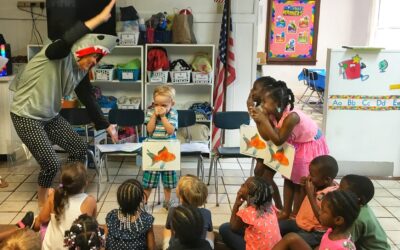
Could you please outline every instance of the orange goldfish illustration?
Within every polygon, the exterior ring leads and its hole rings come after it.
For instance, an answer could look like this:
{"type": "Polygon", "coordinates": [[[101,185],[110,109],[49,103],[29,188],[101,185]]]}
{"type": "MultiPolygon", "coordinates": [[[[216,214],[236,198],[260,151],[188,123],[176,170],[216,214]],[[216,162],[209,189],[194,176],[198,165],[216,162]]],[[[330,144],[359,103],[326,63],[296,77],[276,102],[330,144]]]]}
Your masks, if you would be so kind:
{"type": "Polygon", "coordinates": [[[160,168],[162,169],[165,167],[165,163],[168,162],[174,161],[176,158],[176,157],[172,152],[171,154],[165,146],[157,153],[159,154],[156,155],[148,150],[147,149],[147,154],[152,160],[152,166],[157,163],[160,162],[161,162],[161,164],[160,168]]]}
{"type": "Polygon", "coordinates": [[[244,136],[243,137],[244,140],[246,144],[246,151],[251,148],[254,148],[254,150],[253,154],[255,154],[257,149],[258,150],[265,149],[266,147],[266,143],[262,140],[258,134],[255,134],[250,140],[244,136]]]}
{"type": "Polygon", "coordinates": [[[272,146],[273,145],[269,144],[269,149],[271,156],[270,162],[274,161],[278,161],[279,163],[276,167],[276,169],[279,169],[280,165],[287,166],[289,165],[289,161],[287,157],[285,156],[283,147],[282,147],[275,152],[273,151],[272,146]]]}

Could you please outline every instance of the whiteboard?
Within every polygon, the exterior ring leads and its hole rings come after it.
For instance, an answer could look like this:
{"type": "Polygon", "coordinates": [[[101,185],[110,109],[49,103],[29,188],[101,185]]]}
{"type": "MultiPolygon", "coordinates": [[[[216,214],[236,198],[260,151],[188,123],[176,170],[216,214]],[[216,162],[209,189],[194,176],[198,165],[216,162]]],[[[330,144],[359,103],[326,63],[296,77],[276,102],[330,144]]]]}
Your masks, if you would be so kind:
{"type": "Polygon", "coordinates": [[[340,162],[352,162],[352,164],[346,164],[346,173],[359,172],[370,175],[400,176],[400,89],[390,89],[390,87],[400,83],[400,50],[377,50],[373,51],[345,49],[328,49],[327,68],[324,109],[324,122],[323,127],[331,154],[340,162]],[[354,64],[349,66],[349,60],[353,60],[354,64]],[[364,166],[366,171],[362,171],[364,166]]]}

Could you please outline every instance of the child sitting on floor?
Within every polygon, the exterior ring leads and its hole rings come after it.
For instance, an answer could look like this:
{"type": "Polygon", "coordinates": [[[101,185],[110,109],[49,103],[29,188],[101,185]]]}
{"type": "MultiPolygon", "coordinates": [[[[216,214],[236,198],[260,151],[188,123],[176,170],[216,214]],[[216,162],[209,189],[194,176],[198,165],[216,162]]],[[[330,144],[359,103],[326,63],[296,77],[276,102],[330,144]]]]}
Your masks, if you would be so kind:
{"type": "Polygon", "coordinates": [[[390,247],[387,241],[387,236],[373,212],[368,205],[368,202],[374,197],[374,186],[372,182],[368,177],[350,174],[343,177],[340,183],[339,189],[354,192],[359,199],[361,207],[360,213],[353,225],[351,229],[351,235],[357,249],[364,250],[372,249],[381,250],[389,250],[390,247]]]}
{"type": "Polygon", "coordinates": [[[239,190],[232,211],[230,223],[226,223],[220,226],[219,231],[224,242],[232,249],[271,249],[281,238],[279,231],[278,221],[276,213],[277,212],[276,208],[272,205],[272,188],[267,184],[263,178],[259,177],[249,177],[239,190]],[[239,209],[245,201],[247,204],[243,209],[239,209]]]}
{"type": "Polygon", "coordinates": [[[335,159],[328,155],[315,157],[311,162],[310,167],[310,176],[302,178],[304,189],[306,196],[302,203],[297,216],[295,220],[288,220],[280,221],[279,224],[281,235],[284,236],[291,232],[295,232],[302,238],[312,247],[318,246],[324,233],[326,232],[327,227],[323,226],[318,219],[321,207],[321,203],[324,196],[328,193],[335,190],[339,187],[334,181],[338,172],[338,165],[335,159]]]}
{"type": "Polygon", "coordinates": [[[106,221],[108,232],[106,240],[106,249],[113,250],[150,249],[155,249],[155,241],[153,227],[154,217],[145,211],[143,203],[145,200],[145,194],[140,182],[134,179],[128,179],[119,186],[117,193],[117,198],[120,209],[115,209],[109,212],[106,217],[106,221]]]}
{"type": "Polygon", "coordinates": [[[84,190],[87,185],[87,173],[84,165],[81,162],[67,163],[61,170],[61,178],[59,187],[54,190],[50,190],[48,198],[38,217],[35,221],[35,230],[39,230],[41,224],[49,223],[44,238],[42,248],[43,250],[48,249],[56,250],[57,249],[64,249],[60,243],[63,242],[64,232],[70,228],[73,222],[79,215],[84,214],[91,216],[97,216],[97,206],[96,199],[90,195],[86,194],[84,190]]]}
{"type": "MultiPolygon", "coordinates": [[[[356,250],[355,246],[351,239],[350,228],[359,214],[360,208],[357,197],[351,192],[336,190],[337,191],[330,192],[325,195],[322,201],[321,208],[319,216],[319,220],[323,226],[328,227],[328,229],[322,238],[319,247],[322,250],[356,250]]],[[[288,233],[272,250],[313,250],[298,234],[292,233],[288,233]]]]}
{"type": "Polygon", "coordinates": [[[64,246],[71,250],[97,250],[104,249],[104,245],[105,239],[104,234],[104,230],[100,228],[95,218],[87,215],[88,214],[83,214],[78,217],[73,223],[70,229],[65,232],[64,242],[64,246]]]}
{"type": "Polygon", "coordinates": [[[0,249],[5,250],[40,250],[41,248],[41,243],[40,238],[38,233],[36,233],[30,229],[26,228],[22,229],[16,230],[5,239],[0,245],[0,249]]]}
{"type": "Polygon", "coordinates": [[[169,246],[168,250],[184,250],[188,249],[205,250],[210,250],[212,249],[208,241],[202,238],[202,233],[204,229],[204,225],[203,217],[199,209],[195,207],[189,206],[178,206],[173,210],[171,222],[171,228],[176,238],[169,246]]]}
{"type": "MultiPolygon", "coordinates": [[[[200,180],[196,177],[192,175],[188,175],[181,177],[178,183],[176,191],[178,199],[183,206],[191,206],[196,207],[199,211],[203,218],[203,229],[201,233],[201,239],[204,239],[208,241],[212,249],[214,248],[214,237],[211,213],[208,209],[200,207],[206,203],[208,194],[208,190],[206,185],[200,180]]],[[[169,244],[170,246],[175,239],[174,235],[171,235],[172,223],[172,216],[174,208],[171,208],[168,213],[166,224],[164,231],[163,249],[167,249],[169,244]]]]}
{"type": "MultiPolygon", "coordinates": [[[[176,138],[176,131],[178,127],[178,112],[172,107],[175,103],[174,99],[175,97],[175,89],[167,85],[162,85],[155,88],[153,95],[153,101],[152,108],[147,111],[145,122],[149,138],[154,139],[167,139],[176,138]]],[[[176,187],[177,181],[176,171],[144,171],[143,176],[143,182],[142,182],[147,198],[149,198],[152,188],[158,188],[160,176],[163,183],[165,199],[163,203],[163,207],[168,210],[172,204],[171,197],[171,190],[176,187]]]]}

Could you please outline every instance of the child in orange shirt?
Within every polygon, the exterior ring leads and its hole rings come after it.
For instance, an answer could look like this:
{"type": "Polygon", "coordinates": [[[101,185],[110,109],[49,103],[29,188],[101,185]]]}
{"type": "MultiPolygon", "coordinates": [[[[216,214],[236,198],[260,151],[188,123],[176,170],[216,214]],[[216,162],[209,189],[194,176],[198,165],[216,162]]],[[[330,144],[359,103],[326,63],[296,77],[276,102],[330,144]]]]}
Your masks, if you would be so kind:
{"type": "Polygon", "coordinates": [[[318,218],[320,212],[322,199],[327,193],[338,189],[338,185],[333,181],[338,172],[338,165],[335,159],[327,154],[322,156],[319,156],[313,159],[310,164],[310,176],[302,178],[303,191],[306,191],[306,196],[303,201],[297,216],[295,220],[290,220],[280,221],[279,225],[282,237],[283,236],[291,232],[295,232],[309,244],[313,248],[319,245],[322,237],[328,228],[322,226],[318,218]]]}

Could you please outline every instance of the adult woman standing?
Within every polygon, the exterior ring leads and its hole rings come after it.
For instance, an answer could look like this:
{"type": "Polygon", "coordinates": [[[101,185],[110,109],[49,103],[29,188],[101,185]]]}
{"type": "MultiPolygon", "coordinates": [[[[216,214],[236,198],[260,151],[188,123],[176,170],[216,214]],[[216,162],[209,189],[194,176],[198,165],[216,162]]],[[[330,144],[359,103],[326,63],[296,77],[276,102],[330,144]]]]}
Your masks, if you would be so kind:
{"type": "MultiPolygon", "coordinates": [[[[60,166],[60,163],[52,146],[53,143],[62,147],[70,154],[69,161],[85,161],[87,146],[66,120],[59,115],[61,108],[61,99],[75,91],[80,99],[86,106],[89,112],[96,112],[96,105],[89,85],[84,82],[80,83],[92,67],[116,45],[117,38],[109,35],[89,34],[95,28],[108,20],[111,16],[110,12],[117,0],[111,0],[109,4],[96,16],[84,22],[78,22],[59,39],[45,46],[27,65],[23,72],[15,78],[9,89],[15,92],[11,110],[11,117],[18,135],[26,145],[40,165],[40,170],[38,178],[38,198],[39,208],[43,205],[46,199],[48,190],[60,166]]],[[[112,138],[116,140],[115,128],[99,118],[95,123],[97,129],[105,128],[112,138]]]]}

